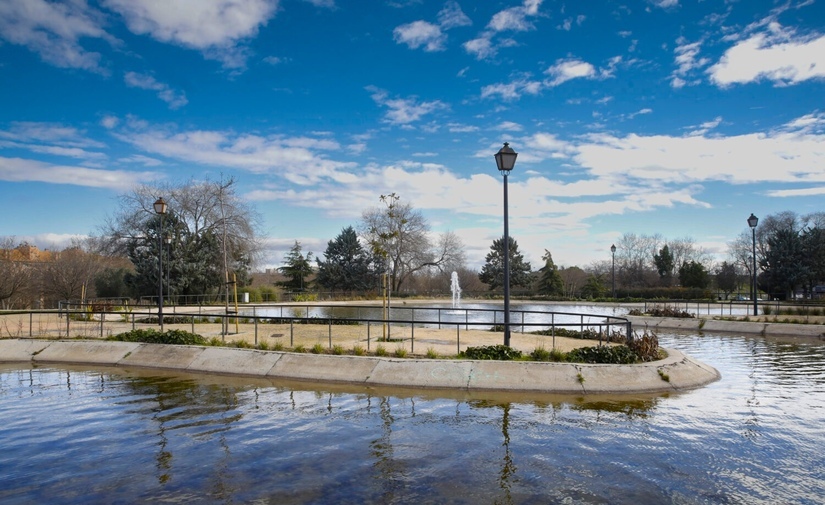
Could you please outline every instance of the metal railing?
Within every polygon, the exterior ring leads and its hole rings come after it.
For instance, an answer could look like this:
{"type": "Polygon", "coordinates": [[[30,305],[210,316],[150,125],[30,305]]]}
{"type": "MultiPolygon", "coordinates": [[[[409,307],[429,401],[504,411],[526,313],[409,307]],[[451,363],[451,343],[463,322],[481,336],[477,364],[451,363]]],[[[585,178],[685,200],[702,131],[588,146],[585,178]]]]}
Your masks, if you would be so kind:
{"type": "MultiPolygon", "coordinates": [[[[253,313],[227,314],[218,307],[172,307],[173,311],[164,311],[164,325],[168,328],[183,329],[210,338],[241,337],[251,339],[256,347],[259,343],[261,329],[278,325],[282,328],[288,326],[290,347],[294,347],[298,328],[311,329],[314,340],[320,340],[322,328],[330,349],[346,333],[350,340],[352,333],[342,329],[357,327],[358,341],[366,341],[367,351],[374,342],[389,341],[408,346],[414,354],[416,341],[415,331],[422,328],[455,330],[456,353],[461,351],[462,331],[479,330],[502,332],[503,309],[458,309],[435,307],[393,307],[385,318],[379,306],[291,304],[245,307],[253,313]],[[204,324],[220,325],[220,329],[204,326],[204,324]]],[[[131,306],[127,311],[97,310],[91,305],[83,307],[65,303],[60,310],[33,310],[0,312],[0,338],[62,338],[81,337],[102,338],[139,328],[158,328],[157,308],[149,306],[131,306]]],[[[599,345],[618,334],[632,339],[632,326],[628,319],[616,316],[554,312],[511,310],[511,328],[522,333],[543,330],[554,342],[558,329],[588,331],[599,336],[599,345]]]]}

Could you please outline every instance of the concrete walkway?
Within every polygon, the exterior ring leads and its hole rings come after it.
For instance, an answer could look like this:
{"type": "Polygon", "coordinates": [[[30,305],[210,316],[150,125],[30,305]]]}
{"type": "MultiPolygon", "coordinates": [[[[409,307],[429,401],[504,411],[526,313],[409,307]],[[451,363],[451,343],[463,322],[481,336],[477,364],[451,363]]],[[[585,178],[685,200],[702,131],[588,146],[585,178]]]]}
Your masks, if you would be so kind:
{"type": "Polygon", "coordinates": [[[620,394],[672,392],[697,388],[719,379],[720,375],[717,370],[675,350],[667,350],[668,358],[651,363],[628,365],[575,364],[569,363],[488,361],[447,359],[393,358],[296,353],[217,347],[181,346],[88,340],[2,339],[0,343],[0,362],[34,364],[76,364],[123,367],[144,367],[201,373],[289,379],[309,381],[472,391],[505,391],[583,394],[620,394]]]}

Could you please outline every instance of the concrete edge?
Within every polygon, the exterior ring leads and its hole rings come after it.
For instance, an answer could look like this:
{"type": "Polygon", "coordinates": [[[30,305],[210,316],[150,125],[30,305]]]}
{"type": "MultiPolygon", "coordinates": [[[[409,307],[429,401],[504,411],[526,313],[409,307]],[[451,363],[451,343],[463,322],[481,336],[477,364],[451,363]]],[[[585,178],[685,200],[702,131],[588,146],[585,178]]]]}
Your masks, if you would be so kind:
{"type": "Polygon", "coordinates": [[[168,369],[199,373],[277,378],[310,381],[413,388],[477,391],[503,391],[549,393],[604,394],[660,393],[694,389],[718,380],[721,376],[717,370],[678,351],[667,349],[668,358],[654,362],[630,365],[607,365],[540,362],[513,362],[410,358],[411,359],[304,354],[242,349],[99,341],[2,339],[0,343],[0,362],[84,364],[168,369]]]}
{"type": "Polygon", "coordinates": [[[764,336],[808,337],[825,338],[825,325],[815,324],[778,323],[757,321],[733,321],[717,320],[710,317],[678,318],[668,318],[645,316],[625,316],[632,323],[634,330],[650,329],[655,330],[665,329],[678,330],[688,330],[694,332],[717,332],[741,334],[754,334],[764,336]]]}

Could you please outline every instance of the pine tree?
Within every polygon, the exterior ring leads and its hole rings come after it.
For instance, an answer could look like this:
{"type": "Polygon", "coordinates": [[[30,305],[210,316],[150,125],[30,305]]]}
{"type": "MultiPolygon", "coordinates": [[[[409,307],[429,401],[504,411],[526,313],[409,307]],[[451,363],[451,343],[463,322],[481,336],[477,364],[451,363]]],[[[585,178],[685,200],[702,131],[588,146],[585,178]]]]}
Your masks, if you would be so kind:
{"type": "MultiPolygon", "coordinates": [[[[494,240],[490,251],[486,257],[486,262],[483,266],[478,278],[490,287],[490,291],[503,287],[504,281],[504,237],[494,240]]],[[[530,279],[531,267],[529,263],[524,261],[523,255],[518,252],[518,246],[516,240],[509,236],[508,244],[510,279],[510,286],[521,286],[526,287],[530,285],[530,279]]]]}

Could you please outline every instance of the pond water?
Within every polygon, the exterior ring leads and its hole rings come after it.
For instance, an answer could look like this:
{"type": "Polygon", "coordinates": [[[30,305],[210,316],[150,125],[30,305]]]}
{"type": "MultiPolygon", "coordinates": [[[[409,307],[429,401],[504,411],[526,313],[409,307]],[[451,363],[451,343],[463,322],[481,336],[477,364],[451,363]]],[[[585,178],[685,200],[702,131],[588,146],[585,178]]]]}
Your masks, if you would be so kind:
{"type": "Polygon", "coordinates": [[[0,503],[122,503],[145,502],[250,503],[456,503],[463,504],[526,503],[617,504],[676,503],[681,504],[786,503],[821,504],[825,499],[825,342],[725,335],[688,335],[660,334],[661,345],[682,350],[721,371],[722,380],[695,391],[658,396],[577,397],[573,396],[442,392],[321,385],[119,369],[0,367],[0,503]]]}

